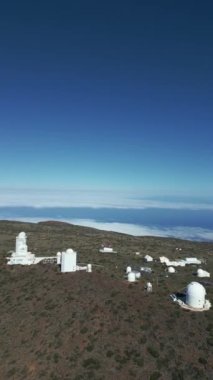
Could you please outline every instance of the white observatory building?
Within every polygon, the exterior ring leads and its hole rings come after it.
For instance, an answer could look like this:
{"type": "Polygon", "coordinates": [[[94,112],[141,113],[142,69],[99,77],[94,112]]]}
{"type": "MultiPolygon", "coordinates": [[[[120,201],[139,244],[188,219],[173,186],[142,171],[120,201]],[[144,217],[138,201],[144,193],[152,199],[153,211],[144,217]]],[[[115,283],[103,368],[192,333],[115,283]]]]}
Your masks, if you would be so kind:
{"type": "Polygon", "coordinates": [[[151,282],[147,282],[146,287],[147,292],[152,292],[153,286],[152,288],[152,283],[151,282]]]}
{"type": "Polygon", "coordinates": [[[112,249],[114,248],[110,247],[102,246],[101,250],[100,248],[99,251],[101,253],[118,253],[112,249]]]}
{"type": "Polygon", "coordinates": [[[209,300],[206,300],[206,291],[202,284],[201,284],[197,282],[193,281],[185,288],[185,295],[184,299],[179,298],[174,294],[170,296],[173,300],[173,301],[178,303],[183,309],[185,309],[193,311],[206,311],[210,309],[211,308],[211,304],[209,300]]]}
{"type": "Polygon", "coordinates": [[[69,248],[64,252],[62,252],[61,257],[61,272],[63,273],[70,272],[74,272],[76,271],[77,263],[77,254],[73,249],[69,248]]]}
{"type": "MultiPolygon", "coordinates": [[[[128,282],[134,282],[138,281],[141,277],[141,275],[140,271],[134,270],[133,272],[132,270],[127,272],[126,271],[127,277],[128,282]]],[[[129,268],[131,267],[126,267],[129,268]]]]}
{"type": "Polygon", "coordinates": [[[35,255],[30,252],[28,252],[28,247],[26,243],[27,241],[27,237],[25,232],[20,232],[16,238],[16,240],[15,251],[13,251],[11,257],[7,257],[8,263],[6,264],[10,265],[14,265],[18,264],[23,265],[30,265],[35,264],[35,255]]]}
{"type": "Polygon", "coordinates": [[[23,265],[34,265],[44,260],[50,260],[50,262],[54,261],[55,257],[54,256],[48,257],[36,257],[35,255],[28,251],[27,240],[27,236],[25,232],[20,232],[16,238],[15,251],[12,251],[11,257],[7,257],[7,264],[10,265],[18,265],[16,264],[23,265]]]}
{"type": "Polygon", "coordinates": [[[67,273],[79,271],[84,270],[90,273],[92,272],[92,264],[88,264],[83,266],[81,265],[77,265],[77,252],[70,248],[65,251],[61,253],[62,252],[58,252],[57,255],[57,264],[61,265],[61,272],[63,273],[67,273]]]}
{"type": "Polygon", "coordinates": [[[153,261],[153,257],[149,255],[146,255],[144,258],[146,262],[152,262],[153,261]]]}
{"type": "Polygon", "coordinates": [[[201,269],[200,267],[197,271],[197,276],[202,278],[205,277],[210,277],[210,273],[201,269]]]}
{"type": "Polygon", "coordinates": [[[130,283],[135,282],[136,282],[136,276],[135,272],[129,272],[127,275],[128,282],[132,282],[130,283]]]}
{"type": "Polygon", "coordinates": [[[175,273],[176,272],[174,267],[170,266],[169,268],[168,266],[168,272],[171,273],[175,273]]]}
{"type": "Polygon", "coordinates": [[[192,282],[187,286],[186,291],[186,304],[191,307],[194,308],[199,309],[203,309],[205,306],[205,301],[206,291],[205,289],[200,283],[196,282],[192,282]]]}

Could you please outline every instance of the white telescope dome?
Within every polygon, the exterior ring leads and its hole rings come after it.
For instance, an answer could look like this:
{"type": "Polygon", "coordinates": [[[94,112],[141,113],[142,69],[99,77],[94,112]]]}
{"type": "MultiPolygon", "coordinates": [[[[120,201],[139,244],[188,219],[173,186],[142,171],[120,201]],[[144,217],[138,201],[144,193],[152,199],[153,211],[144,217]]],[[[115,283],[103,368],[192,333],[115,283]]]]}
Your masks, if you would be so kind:
{"type": "Polygon", "coordinates": [[[61,272],[74,272],[76,271],[77,259],[77,253],[71,249],[68,249],[64,252],[62,252],[61,259],[61,272]]]}
{"type": "Polygon", "coordinates": [[[196,282],[192,282],[187,286],[186,291],[186,304],[194,308],[203,308],[205,304],[205,299],[206,291],[205,289],[200,283],[196,282]]]}
{"type": "Polygon", "coordinates": [[[26,238],[26,233],[24,232],[20,232],[18,235],[19,238],[26,238]]]}
{"type": "Polygon", "coordinates": [[[149,262],[153,261],[153,257],[149,256],[151,255],[147,255],[143,258],[148,262],[149,262]]]}
{"type": "Polygon", "coordinates": [[[73,253],[74,253],[74,250],[70,248],[66,250],[66,253],[70,253],[68,254],[73,253]]]}
{"type": "Polygon", "coordinates": [[[175,268],[171,266],[172,267],[168,267],[168,272],[171,273],[175,273],[175,268]]]}

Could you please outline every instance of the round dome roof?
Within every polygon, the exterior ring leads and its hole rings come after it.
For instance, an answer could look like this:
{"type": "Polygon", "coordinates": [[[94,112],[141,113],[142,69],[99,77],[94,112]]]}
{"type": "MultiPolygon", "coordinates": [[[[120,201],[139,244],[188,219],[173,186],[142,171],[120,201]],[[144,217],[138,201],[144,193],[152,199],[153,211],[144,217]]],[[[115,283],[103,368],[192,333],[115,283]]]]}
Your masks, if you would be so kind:
{"type": "Polygon", "coordinates": [[[197,274],[203,274],[204,271],[200,268],[197,270],[197,274]]]}
{"type": "Polygon", "coordinates": [[[24,232],[20,232],[18,235],[19,238],[25,238],[26,237],[26,233],[24,232]]]}
{"type": "Polygon", "coordinates": [[[74,253],[74,250],[70,248],[66,250],[66,253],[74,253]]]}
{"type": "Polygon", "coordinates": [[[200,283],[196,282],[192,282],[187,286],[186,291],[186,303],[194,308],[203,308],[205,303],[205,299],[206,291],[205,289],[200,283]]]}
{"type": "Polygon", "coordinates": [[[204,296],[205,298],[206,292],[206,291],[204,287],[200,283],[196,282],[192,282],[187,286],[186,290],[186,294],[194,296],[196,295],[199,296],[204,296]]]}
{"type": "Polygon", "coordinates": [[[171,273],[175,273],[175,268],[171,266],[171,267],[168,268],[168,272],[171,273]]]}

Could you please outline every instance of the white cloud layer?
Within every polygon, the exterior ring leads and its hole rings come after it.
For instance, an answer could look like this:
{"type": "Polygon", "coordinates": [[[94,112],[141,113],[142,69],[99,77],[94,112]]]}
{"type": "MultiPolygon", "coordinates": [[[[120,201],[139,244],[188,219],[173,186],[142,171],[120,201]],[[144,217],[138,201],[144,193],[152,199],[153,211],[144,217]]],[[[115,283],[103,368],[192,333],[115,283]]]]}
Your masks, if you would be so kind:
{"type": "Polygon", "coordinates": [[[77,191],[69,190],[55,190],[9,189],[0,189],[0,207],[4,207],[8,206],[13,207],[20,206],[41,208],[44,207],[80,207],[103,208],[133,208],[137,209],[154,208],[174,209],[203,210],[213,210],[213,202],[198,202],[178,200],[165,200],[159,199],[139,198],[136,193],[101,191],[85,191],[81,190],[77,191]]]}
{"type": "MultiPolygon", "coordinates": [[[[135,236],[145,236],[168,237],[173,237],[181,239],[203,241],[213,241],[213,230],[196,227],[188,227],[180,226],[169,228],[163,228],[152,226],[139,225],[124,223],[120,223],[98,222],[94,220],[90,219],[59,219],[57,220],[69,223],[76,225],[95,228],[101,230],[110,231],[123,233],[135,236]]],[[[32,218],[23,217],[19,218],[16,218],[16,220],[27,222],[31,222],[36,223],[40,221],[44,221],[48,218],[32,218]]],[[[15,218],[10,218],[13,220],[15,218]]],[[[56,220],[56,218],[53,219],[56,220]]]]}

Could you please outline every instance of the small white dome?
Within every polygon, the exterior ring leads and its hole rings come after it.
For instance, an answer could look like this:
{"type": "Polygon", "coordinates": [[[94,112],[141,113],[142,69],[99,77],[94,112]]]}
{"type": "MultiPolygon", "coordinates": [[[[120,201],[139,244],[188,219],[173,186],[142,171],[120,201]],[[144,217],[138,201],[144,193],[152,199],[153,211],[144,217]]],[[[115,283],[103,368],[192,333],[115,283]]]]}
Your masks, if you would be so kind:
{"type": "Polygon", "coordinates": [[[205,289],[200,283],[196,282],[192,282],[187,286],[186,291],[186,303],[190,306],[194,308],[203,308],[205,304],[205,299],[206,291],[205,289]]]}
{"type": "Polygon", "coordinates": [[[26,233],[24,232],[20,232],[18,235],[19,238],[26,238],[26,233]]]}
{"type": "Polygon", "coordinates": [[[175,273],[175,268],[171,266],[172,267],[168,267],[168,272],[171,273],[175,273]]]}
{"type": "Polygon", "coordinates": [[[70,248],[66,250],[66,253],[70,253],[68,254],[74,253],[74,250],[70,248]]]}

